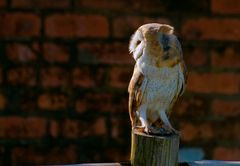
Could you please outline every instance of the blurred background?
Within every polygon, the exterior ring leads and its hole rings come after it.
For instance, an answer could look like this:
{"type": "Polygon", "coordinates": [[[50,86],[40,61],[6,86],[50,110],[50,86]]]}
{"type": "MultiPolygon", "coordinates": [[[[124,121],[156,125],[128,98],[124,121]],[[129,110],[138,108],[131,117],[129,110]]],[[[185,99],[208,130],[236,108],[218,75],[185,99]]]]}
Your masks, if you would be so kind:
{"type": "Polygon", "coordinates": [[[134,62],[128,51],[128,42],[131,35],[141,24],[154,22],[165,23],[175,26],[175,32],[183,46],[184,58],[189,71],[189,76],[187,90],[174,109],[171,120],[176,129],[181,130],[180,161],[204,159],[240,160],[240,32],[240,0],[207,0],[195,1],[187,0],[183,1],[173,0],[76,0],[0,0],[0,161],[0,165],[65,164],[87,162],[101,162],[128,161],[130,152],[130,122],[127,109],[128,101],[127,87],[133,70],[134,62]]]}

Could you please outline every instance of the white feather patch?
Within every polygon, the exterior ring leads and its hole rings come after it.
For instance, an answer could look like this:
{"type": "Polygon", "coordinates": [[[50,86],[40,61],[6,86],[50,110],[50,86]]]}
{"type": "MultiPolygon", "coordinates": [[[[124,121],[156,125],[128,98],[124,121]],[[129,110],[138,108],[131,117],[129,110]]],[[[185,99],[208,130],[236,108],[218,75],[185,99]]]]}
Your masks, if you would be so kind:
{"type": "Polygon", "coordinates": [[[136,47],[135,51],[133,52],[133,56],[136,61],[141,55],[142,57],[144,46],[144,41],[140,41],[142,42],[138,45],[136,47]]]}

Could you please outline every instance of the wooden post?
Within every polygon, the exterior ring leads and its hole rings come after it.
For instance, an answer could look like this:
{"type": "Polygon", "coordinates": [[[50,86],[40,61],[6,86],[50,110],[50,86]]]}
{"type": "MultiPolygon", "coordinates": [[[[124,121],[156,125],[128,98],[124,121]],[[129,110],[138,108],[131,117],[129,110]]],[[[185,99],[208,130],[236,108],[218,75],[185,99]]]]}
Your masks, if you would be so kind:
{"type": "Polygon", "coordinates": [[[135,131],[132,131],[132,136],[131,155],[130,161],[132,165],[133,166],[176,166],[178,165],[178,161],[179,139],[179,135],[159,136],[148,135],[146,134],[135,131]]]}

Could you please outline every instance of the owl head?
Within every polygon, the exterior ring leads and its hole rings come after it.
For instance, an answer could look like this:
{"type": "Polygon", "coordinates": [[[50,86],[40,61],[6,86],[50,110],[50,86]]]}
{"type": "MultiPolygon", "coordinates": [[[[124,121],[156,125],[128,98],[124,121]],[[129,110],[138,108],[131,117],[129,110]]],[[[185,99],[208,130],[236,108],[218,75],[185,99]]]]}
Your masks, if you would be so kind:
{"type": "Polygon", "coordinates": [[[139,27],[133,35],[130,41],[129,48],[131,54],[132,52],[134,60],[137,61],[141,61],[148,65],[151,65],[159,68],[165,66],[171,67],[178,63],[182,54],[181,46],[176,36],[174,35],[173,34],[174,28],[166,24],[150,23],[151,24],[146,24],[139,27]]]}

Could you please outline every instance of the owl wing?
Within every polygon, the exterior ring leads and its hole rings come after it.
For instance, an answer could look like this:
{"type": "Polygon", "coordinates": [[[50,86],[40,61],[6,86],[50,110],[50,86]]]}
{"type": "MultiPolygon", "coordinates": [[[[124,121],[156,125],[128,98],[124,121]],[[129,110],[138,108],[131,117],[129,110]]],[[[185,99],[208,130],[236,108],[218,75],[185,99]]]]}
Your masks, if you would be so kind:
{"type": "Polygon", "coordinates": [[[167,110],[168,117],[170,115],[172,111],[172,106],[173,108],[174,104],[184,92],[186,87],[187,81],[187,69],[185,64],[182,58],[179,63],[179,75],[177,88],[176,93],[170,104],[170,108],[171,109],[167,110]]]}
{"type": "Polygon", "coordinates": [[[187,83],[187,79],[188,75],[186,66],[183,60],[182,59],[179,63],[180,67],[180,79],[178,87],[180,88],[180,90],[178,96],[178,97],[182,95],[184,93],[187,83]]]}
{"type": "Polygon", "coordinates": [[[180,42],[179,41],[176,37],[173,37],[173,43],[174,43],[173,45],[176,49],[177,51],[178,49],[177,53],[180,59],[179,62],[179,76],[180,78],[178,82],[178,89],[177,98],[183,94],[185,90],[187,82],[187,77],[188,75],[186,66],[183,59],[183,54],[180,42]]]}
{"type": "Polygon", "coordinates": [[[129,95],[129,113],[132,124],[132,127],[134,127],[136,123],[137,119],[136,116],[136,112],[141,104],[142,103],[142,99],[146,88],[147,83],[147,79],[145,79],[143,74],[140,71],[137,66],[138,65],[135,65],[133,75],[130,81],[128,89],[129,95]]]}

